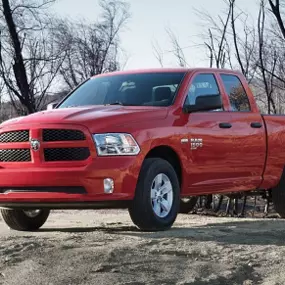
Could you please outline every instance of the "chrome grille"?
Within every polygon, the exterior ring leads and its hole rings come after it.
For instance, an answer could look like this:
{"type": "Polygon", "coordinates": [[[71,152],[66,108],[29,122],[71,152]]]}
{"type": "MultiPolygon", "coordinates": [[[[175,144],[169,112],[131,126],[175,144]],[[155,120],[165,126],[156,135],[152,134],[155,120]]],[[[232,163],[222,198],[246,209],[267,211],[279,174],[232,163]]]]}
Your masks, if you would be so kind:
{"type": "Polygon", "coordinates": [[[22,130],[18,131],[14,131],[6,132],[0,134],[0,143],[6,143],[23,142],[28,142],[29,140],[29,130],[22,130]]]}

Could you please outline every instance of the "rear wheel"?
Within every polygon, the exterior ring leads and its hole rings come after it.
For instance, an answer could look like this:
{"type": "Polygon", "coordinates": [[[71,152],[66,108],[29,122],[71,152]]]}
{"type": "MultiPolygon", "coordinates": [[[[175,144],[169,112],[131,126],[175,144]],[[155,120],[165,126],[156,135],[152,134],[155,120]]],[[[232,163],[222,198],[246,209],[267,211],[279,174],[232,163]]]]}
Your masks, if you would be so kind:
{"type": "Polygon", "coordinates": [[[18,210],[20,209],[10,210],[4,209],[0,211],[5,222],[11,229],[19,231],[34,231],[39,229],[46,221],[50,213],[50,210],[43,209],[35,210],[18,210]]]}
{"type": "Polygon", "coordinates": [[[135,197],[129,209],[130,216],[135,225],[137,225],[141,230],[150,231],[159,231],[169,229],[173,224],[176,218],[179,209],[180,193],[180,187],[176,172],[168,162],[159,158],[151,158],[144,161],[139,177],[136,189],[135,197]]]}

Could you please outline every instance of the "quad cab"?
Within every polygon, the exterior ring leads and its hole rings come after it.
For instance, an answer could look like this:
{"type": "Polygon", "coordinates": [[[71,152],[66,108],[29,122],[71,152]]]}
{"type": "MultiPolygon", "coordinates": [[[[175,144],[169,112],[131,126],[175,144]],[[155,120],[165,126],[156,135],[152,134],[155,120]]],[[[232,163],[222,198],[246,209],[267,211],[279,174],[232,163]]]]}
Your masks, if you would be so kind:
{"type": "Polygon", "coordinates": [[[238,193],[244,191],[271,191],[273,202],[278,213],[285,218],[285,153],[283,149],[285,138],[285,116],[261,115],[252,93],[244,77],[239,72],[217,69],[159,69],[117,72],[95,76],[80,85],[54,108],[4,122],[0,126],[0,203],[3,218],[9,227],[16,230],[35,230],[44,225],[51,209],[79,209],[128,208],[132,220],[140,229],[154,231],[169,229],[173,224],[179,211],[185,212],[189,211],[189,198],[209,194],[238,193]]]}

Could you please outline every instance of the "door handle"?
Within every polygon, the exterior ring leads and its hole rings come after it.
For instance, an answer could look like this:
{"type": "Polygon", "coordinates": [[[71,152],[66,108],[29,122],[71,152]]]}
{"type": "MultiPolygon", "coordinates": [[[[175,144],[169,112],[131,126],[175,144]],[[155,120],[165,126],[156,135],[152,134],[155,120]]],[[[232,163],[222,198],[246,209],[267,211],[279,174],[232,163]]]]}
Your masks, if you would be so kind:
{"type": "Polygon", "coordinates": [[[262,124],[258,122],[253,122],[252,124],[251,122],[251,127],[254,128],[262,128],[262,124]]]}
{"type": "Polygon", "coordinates": [[[228,129],[232,128],[232,125],[229,123],[220,123],[219,126],[221,128],[228,129]]]}

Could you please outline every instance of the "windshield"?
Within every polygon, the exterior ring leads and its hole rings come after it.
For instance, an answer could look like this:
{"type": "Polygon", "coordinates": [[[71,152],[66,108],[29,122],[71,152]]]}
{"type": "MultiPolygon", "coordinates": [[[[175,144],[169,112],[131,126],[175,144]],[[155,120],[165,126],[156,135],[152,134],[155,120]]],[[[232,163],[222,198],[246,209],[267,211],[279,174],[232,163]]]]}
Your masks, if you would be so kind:
{"type": "Polygon", "coordinates": [[[186,72],[164,73],[123,74],[99,77],[92,78],[84,83],[71,94],[58,108],[63,108],[75,106],[102,105],[117,104],[127,106],[168,106],[172,104],[180,84],[186,72]]]}

